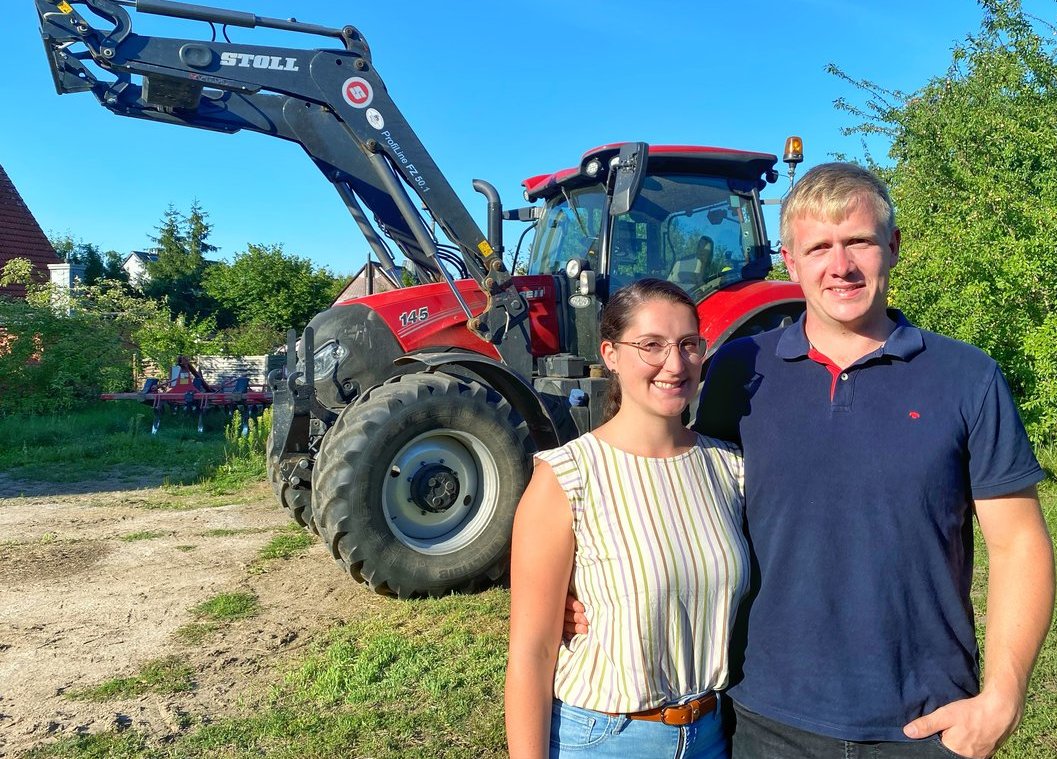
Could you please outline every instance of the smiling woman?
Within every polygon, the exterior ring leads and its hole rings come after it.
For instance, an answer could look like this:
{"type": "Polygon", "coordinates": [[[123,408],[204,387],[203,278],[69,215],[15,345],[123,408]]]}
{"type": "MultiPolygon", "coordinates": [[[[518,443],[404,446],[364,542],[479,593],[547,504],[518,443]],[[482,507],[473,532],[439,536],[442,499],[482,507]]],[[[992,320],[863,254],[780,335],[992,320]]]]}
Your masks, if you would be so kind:
{"type": "Polygon", "coordinates": [[[646,278],[617,292],[602,311],[600,353],[614,380],[608,421],[565,446],[538,454],[536,469],[515,516],[511,578],[511,634],[506,696],[508,738],[512,758],[568,755],[724,757],[728,756],[716,691],[728,682],[727,648],[733,615],[747,584],[747,545],[742,532],[742,461],[734,446],[694,434],[682,425],[682,414],[698,389],[704,348],[694,304],[682,288],[667,281],[646,278]],[[591,631],[561,642],[562,612],[570,587],[590,612],[591,631]]]}

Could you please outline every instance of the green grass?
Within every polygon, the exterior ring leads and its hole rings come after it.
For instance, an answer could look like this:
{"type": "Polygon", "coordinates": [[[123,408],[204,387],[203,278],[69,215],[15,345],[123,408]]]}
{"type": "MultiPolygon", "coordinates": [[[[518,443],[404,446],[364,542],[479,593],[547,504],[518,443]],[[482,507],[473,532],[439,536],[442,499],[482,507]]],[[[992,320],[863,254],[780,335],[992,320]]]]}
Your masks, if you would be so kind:
{"type": "Polygon", "coordinates": [[[137,481],[139,477],[157,478],[159,473],[170,487],[194,485],[200,492],[217,495],[236,493],[248,483],[265,479],[265,462],[262,454],[271,414],[251,425],[249,438],[239,437],[237,428],[220,412],[207,413],[204,433],[197,433],[197,414],[164,413],[158,435],[150,435],[153,409],[133,401],[102,402],[69,414],[45,416],[0,415],[0,471],[17,478],[55,482],[74,482],[106,478],[117,483],[137,481]]]}
{"type": "Polygon", "coordinates": [[[286,559],[298,554],[314,544],[315,538],[295,523],[291,524],[285,531],[275,537],[259,551],[258,557],[263,560],[275,560],[286,559]]]}
{"type": "Polygon", "coordinates": [[[148,662],[136,676],[112,679],[93,687],[67,692],[66,696],[72,699],[98,702],[134,698],[147,693],[172,694],[194,690],[193,670],[178,657],[172,656],[148,662]]]}
{"type": "Polygon", "coordinates": [[[153,757],[160,759],[163,755],[150,748],[148,740],[144,735],[135,731],[128,730],[120,732],[109,732],[76,736],[34,749],[23,755],[23,759],[110,759],[139,759],[143,757],[153,757]]]}
{"type": "Polygon", "coordinates": [[[196,645],[211,637],[213,633],[219,629],[219,625],[215,623],[205,622],[194,622],[183,625],[173,633],[177,639],[188,645],[196,645]]]}
{"type": "Polygon", "coordinates": [[[150,540],[159,538],[164,536],[166,533],[151,531],[138,531],[121,536],[120,540],[127,542],[134,542],[144,540],[150,540]]]}
{"type": "Polygon", "coordinates": [[[175,549],[182,552],[190,552],[196,550],[198,546],[192,545],[176,545],[175,549]]]}
{"type": "Polygon", "coordinates": [[[315,538],[305,530],[295,523],[289,522],[277,535],[258,551],[257,557],[248,565],[248,572],[253,575],[259,575],[269,570],[269,564],[275,561],[286,560],[305,551],[315,542],[315,538]]]}
{"type": "Polygon", "coordinates": [[[196,621],[187,623],[173,632],[176,639],[187,645],[197,645],[210,637],[226,623],[255,616],[260,610],[259,602],[255,594],[244,592],[231,592],[219,594],[199,604],[191,609],[191,613],[196,617],[196,621]]]}
{"type": "Polygon", "coordinates": [[[273,531],[275,528],[265,527],[259,528],[214,528],[199,534],[203,537],[227,537],[239,535],[259,534],[273,531]]]}
{"type": "Polygon", "coordinates": [[[162,743],[153,743],[133,731],[112,732],[91,738],[68,738],[34,752],[31,759],[104,757],[158,759],[187,759],[204,756],[277,759],[326,758],[337,756],[487,759],[506,755],[502,717],[502,693],[506,655],[509,593],[499,588],[474,596],[456,596],[412,602],[375,599],[370,614],[334,628],[318,638],[302,658],[290,661],[273,686],[239,716],[216,718],[162,743]]]}
{"type": "Polygon", "coordinates": [[[163,484],[161,488],[150,492],[137,506],[146,510],[179,511],[187,511],[222,507],[238,503],[247,503],[255,498],[245,485],[237,497],[226,494],[215,494],[210,492],[208,484],[182,485],[163,484]]]}
{"type": "Polygon", "coordinates": [[[257,597],[253,593],[239,592],[232,592],[219,594],[193,608],[192,612],[197,616],[219,621],[229,621],[246,618],[257,614],[260,609],[257,597]]]}

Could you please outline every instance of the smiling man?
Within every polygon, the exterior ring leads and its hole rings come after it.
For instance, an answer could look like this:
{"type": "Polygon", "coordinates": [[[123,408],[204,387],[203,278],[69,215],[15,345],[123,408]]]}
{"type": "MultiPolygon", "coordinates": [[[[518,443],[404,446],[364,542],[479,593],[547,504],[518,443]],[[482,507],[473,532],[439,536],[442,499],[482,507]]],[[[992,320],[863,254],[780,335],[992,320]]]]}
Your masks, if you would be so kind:
{"type": "Polygon", "coordinates": [[[1029,675],[1051,619],[1054,581],[1052,548],[1034,487],[1044,476],[1029,445],[1010,392],[994,360],[972,346],[918,329],[886,303],[890,272],[899,260],[900,237],[887,189],[873,174],[853,164],[833,163],[812,168],[789,194],[781,215],[782,255],[792,279],[802,285],[808,309],[800,321],[786,328],[729,344],[712,360],[695,427],[702,433],[739,441],[746,457],[746,522],[753,555],[753,591],[742,616],[743,673],[729,692],[737,706],[734,758],[991,756],[1020,721],[1029,675]],[[983,688],[970,597],[975,513],[990,559],[983,688]]]}

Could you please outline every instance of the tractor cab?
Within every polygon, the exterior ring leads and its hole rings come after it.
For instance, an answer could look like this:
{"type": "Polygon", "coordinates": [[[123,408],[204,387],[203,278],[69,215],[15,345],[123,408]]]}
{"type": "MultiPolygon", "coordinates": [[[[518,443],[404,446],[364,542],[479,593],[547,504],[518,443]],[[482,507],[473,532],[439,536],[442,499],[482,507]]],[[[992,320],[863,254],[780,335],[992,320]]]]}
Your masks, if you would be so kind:
{"type": "Polygon", "coordinates": [[[621,199],[616,171],[618,146],[605,146],[585,153],[578,168],[532,178],[524,182],[526,199],[544,202],[529,255],[527,274],[564,275],[569,291],[566,301],[567,323],[576,325],[569,349],[579,348],[579,353],[593,360],[597,343],[597,318],[586,318],[586,312],[596,313],[611,293],[635,280],[651,277],[669,280],[684,288],[697,303],[718,290],[741,281],[764,279],[771,267],[771,251],[763,223],[759,190],[777,178],[775,155],[692,146],[649,146],[648,158],[630,196],[621,199]]]}

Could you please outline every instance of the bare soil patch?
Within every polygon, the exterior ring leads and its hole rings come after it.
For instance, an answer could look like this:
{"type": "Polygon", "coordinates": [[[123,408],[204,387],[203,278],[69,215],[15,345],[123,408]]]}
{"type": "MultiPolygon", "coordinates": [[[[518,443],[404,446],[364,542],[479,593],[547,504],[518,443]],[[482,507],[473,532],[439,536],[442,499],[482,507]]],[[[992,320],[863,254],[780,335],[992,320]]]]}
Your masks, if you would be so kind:
{"type": "Polygon", "coordinates": [[[27,495],[0,498],[0,756],[14,756],[61,735],[130,727],[161,737],[178,733],[200,722],[243,712],[267,684],[273,682],[284,657],[334,622],[354,618],[375,605],[389,603],[350,582],[320,543],[292,559],[266,563],[262,572],[252,571],[259,550],[290,523],[265,484],[256,485],[220,506],[182,510],[149,507],[172,499],[157,488],[113,491],[108,483],[81,484],[83,492],[49,496],[41,483],[25,484],[5,480],[5,491],[27,495]],[[74,700],[65,695],[115,678],[135,675],[147,661],[177,654],[194,668],[196,688],[191,692],[98,703],[74,700]],[[201,643],[189,644],[173,633],[196,618],[190,609],[218,593],[253,592],[262,606],[258,616],[223,624],[201,643]],[[157,533],[158,537],[127,539],[143,533],[157,533]]]}

